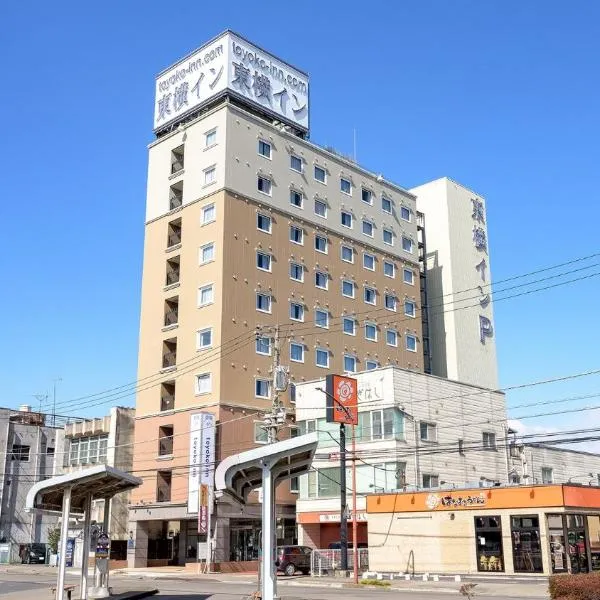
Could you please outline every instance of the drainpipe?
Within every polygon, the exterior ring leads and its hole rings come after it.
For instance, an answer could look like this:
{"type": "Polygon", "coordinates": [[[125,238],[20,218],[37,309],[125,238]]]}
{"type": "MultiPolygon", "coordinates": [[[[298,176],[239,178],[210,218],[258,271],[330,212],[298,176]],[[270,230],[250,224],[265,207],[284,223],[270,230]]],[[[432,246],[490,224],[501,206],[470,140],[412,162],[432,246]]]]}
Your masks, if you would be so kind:
{"type": "MultiPolygon", "coordinates": [[[[35,457],[33,479],[34,484],[38,482],[39,467],[41,448],[40,440],[41,436],[41,426],[37,425],[37,431],[35,453],[35,457]]],[[[35,543],[35,529],[36,511],[31,511],[30,532],[30,543],[35,543]]]]}
{"type": "Polygon", "coordinates": [[[503,425],[503,429],[505,436],[505,451],[506,473],[506,480],[507,486],[510,482],[510,448],[508,436],[508,427],[505,425],[503,425]]]}

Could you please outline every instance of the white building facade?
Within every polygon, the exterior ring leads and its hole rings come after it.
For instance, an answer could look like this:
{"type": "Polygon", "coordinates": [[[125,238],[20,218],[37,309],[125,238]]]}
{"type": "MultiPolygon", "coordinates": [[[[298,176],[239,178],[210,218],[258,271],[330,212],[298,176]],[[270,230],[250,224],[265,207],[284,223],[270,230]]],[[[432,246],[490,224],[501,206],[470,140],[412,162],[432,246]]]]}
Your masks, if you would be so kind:
{"type": "Polygon", "coordinates": [[[433,375],[494,389],[498,387],[496,348],[491,283],[490,259],[485,200],[478,194],[448,178],[442,178],[411,189],[417,198],[417,210],[424,214],[426,247],[426,285],[427,289],[431,368],[433,375]]]}

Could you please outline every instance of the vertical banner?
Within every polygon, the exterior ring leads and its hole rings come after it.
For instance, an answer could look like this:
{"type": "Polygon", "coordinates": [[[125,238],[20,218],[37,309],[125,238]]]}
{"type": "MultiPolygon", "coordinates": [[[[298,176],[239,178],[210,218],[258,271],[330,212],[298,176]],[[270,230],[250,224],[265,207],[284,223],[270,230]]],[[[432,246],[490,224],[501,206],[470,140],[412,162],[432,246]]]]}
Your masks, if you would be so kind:
{"type": "Polygon", "coordinates": [[[207,484],[200,484],[199,495],[198,520],[198,534],[208,534],[208,520],[209,498],[209,488],[207,484]]]}
{"type": "Polygon", "coordinates": [[[199,504],[199,495],[201,451],[202,423],[203,413],[191,414],[190,429],[190,444],[189,467],[188,498],[188,513],[193,513],[197,512],[199,504]]]}

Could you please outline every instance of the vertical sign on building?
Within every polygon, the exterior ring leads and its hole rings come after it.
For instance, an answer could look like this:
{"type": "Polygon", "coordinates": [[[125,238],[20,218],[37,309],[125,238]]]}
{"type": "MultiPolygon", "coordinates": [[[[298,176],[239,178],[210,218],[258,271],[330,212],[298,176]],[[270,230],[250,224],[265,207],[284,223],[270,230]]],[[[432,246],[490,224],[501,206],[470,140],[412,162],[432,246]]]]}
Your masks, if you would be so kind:
{"type": "Polygon", "coordinates": [[[190,431],[190,449],[189,464],[190,468],[189,472],[188,493],[188,513],[197,513],[198,507],[201,463],[202,413],[191,414],[190,431]]]}
{"type": "Polygon", "coordinates": [[[201,413],[201,454],[200,467],[198,509],[198,529],[199,533],[204,534],[208,533],[210,528],[210,513],[212,513],[212,508],[210,500],[212,496],[212,490],[214,483],[215,457],[215,418],[213,414],[209,413],[201,413]]]}

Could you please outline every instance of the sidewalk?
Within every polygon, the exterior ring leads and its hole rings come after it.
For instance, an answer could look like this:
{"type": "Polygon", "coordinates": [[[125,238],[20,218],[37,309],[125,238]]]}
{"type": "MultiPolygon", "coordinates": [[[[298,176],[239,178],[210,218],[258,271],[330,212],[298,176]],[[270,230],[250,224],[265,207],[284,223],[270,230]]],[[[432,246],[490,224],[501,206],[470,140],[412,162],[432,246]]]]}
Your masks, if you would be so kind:
{"type": "MultiPolygon", "coordinates": [[[[388,589],[399,592],[429,592],[459,594],[460,587],[466,582],[474,583],[476,596],[523,598],[548,598],[548,583],[547,578],[526,579],[505,577],[500,580],[481,579],[476,576],[464,576],[461,582],[450,581],[446,579],[441,581],[432,581],[395,579],[391,581],[386,581],[388,589]]],[[[257,584],[257,573],[250,572],[227,574],[218,573],[196,574],[182,567],[122,569],[112,573],[124,577],[135,577],[139,579],[178,579],[184,581],[215,581],[231,584],[257,584]]],[[[353,588],[370,589],[362,583],[357,586],[350,580],[331,577],[321,577],[299,576],[292,577],[278,576],[278,587],[308,587],[338,589],[353,588]]],[[[385,589],[379,586],[378,589],[385,589]]]]}

